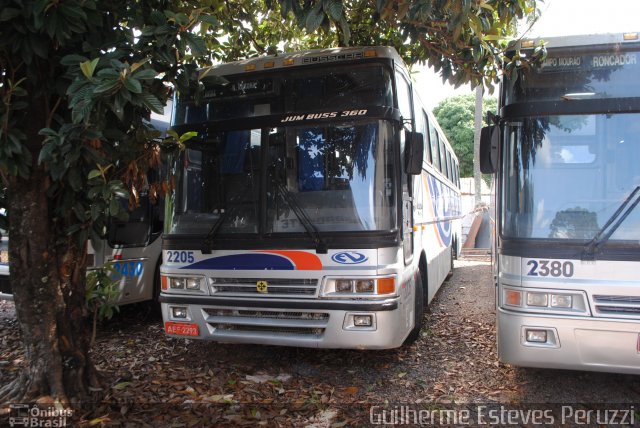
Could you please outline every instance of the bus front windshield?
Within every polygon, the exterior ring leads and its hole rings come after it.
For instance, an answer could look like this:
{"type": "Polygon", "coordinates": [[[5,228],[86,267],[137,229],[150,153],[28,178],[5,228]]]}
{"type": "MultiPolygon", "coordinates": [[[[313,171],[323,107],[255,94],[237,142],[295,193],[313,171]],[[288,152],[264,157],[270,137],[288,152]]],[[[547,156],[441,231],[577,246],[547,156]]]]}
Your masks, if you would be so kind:
{"type": "Polygon", "coordinates": [[[608,241],[640,241],[640,206],[632,207],[640,192],[633,193],[640,185],[640,114],[602,114],[592,115],[532,117],[510,123],[505,133],[506,149],[503,155],[503,170],[502,233],[505,238],[532,238],[562,240],[593,240],[612,218],[622,219],[608,241]],[[622,206],[627,215],[622,216],[615,213],[622,206]]]}
{"type": "Polygon", "coordinates": [[[381,120],[363,120],[352,122],[337,122],[220,132],[203,133],[191,142],[179,161],[170,233],[205,235],[213,230],[219,235],[301,233],[307,231],[304,217],[320,232],[369,231],[390,231],[396,228],[396,211],[391,124],[381,120]]]}

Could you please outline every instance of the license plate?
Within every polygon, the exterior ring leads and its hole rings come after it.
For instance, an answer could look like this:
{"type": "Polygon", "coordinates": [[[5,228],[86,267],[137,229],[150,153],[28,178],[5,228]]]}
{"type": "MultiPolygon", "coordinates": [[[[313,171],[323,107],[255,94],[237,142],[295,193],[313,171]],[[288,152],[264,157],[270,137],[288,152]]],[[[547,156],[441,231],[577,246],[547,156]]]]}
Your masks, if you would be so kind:
{"type": "Polygon", "coordinates": [[[199,329],[197,324],[189,323],[165,322],[165,333],[169,334],[194,337],[199,336],[199,329]]]}

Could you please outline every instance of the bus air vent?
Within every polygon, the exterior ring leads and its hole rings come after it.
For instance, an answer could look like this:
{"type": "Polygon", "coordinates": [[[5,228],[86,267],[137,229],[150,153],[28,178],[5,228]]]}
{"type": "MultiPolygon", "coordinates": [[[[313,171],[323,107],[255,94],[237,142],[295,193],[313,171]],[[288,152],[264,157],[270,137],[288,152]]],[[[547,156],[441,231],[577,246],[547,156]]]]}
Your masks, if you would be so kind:
{"type": "Polygon", "coordinates": [[[629,318],[635,318],[640,317],[640,296],[599,295],[594,295],[593,297],[595,305],[596,314],[602,316],[629,318]]]}

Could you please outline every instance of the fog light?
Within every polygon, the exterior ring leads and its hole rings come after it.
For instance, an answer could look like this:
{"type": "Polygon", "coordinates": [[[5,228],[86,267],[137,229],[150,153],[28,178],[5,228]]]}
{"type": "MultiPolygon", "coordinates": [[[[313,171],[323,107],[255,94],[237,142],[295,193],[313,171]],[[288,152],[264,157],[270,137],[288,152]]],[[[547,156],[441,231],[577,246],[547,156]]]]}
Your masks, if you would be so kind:
{"type": "Polygon", "coordinates": [[[337,292],[352,292],[352,281],[348,280],[337,280],[336,283],[335,287],[337,292]]]}
{"type": "Polygon", "coordinates": [[[542,343],[546,343],[547,341],[547,331],[545,330],[539,330],[527,329],[525,330],[526,336],[526,342],[542,343]]]}
{"type": "Polygon", "coordinates": [[[187,308],[185,307],[173,307],[171,308],[172,312],[172,317],[175,318],[182,319],[186,319],[187,317],[187,308]]]}
{"type": "Polygon", "coordinates": [[[527,293],[527,305],[530,306],[546,307],[548,304],[548,295],[545,293],[527,293]]]}
{"type": "Polygon", "coordinates": [[[175,289],[184,289],[185,285],[185,279],[183,278],[169,277],[170,288],[175,289]]]}
{"type": "Polygon", "coordinates": [[[355,326],[368,327],[372,326],[372,316],[370,315],[354,315],[354,324],[355,326]]]}
{"type": "Polygon", "coordinates": [[[374,280],[358,280],[356,283],[356,292],[373,292],[374,290],[374,280]]]}
{"type": "Polygon", "coordinates": [[[571,308],[572,306],[572,296],[570,295],[551,295],[551,306],[553,307],[564,308],[571,308]]]}
{"type": "Polygon", "coordinates": [[[200,278],[186,278],[186,288],[192,290],[200,289],[200,278]]]}

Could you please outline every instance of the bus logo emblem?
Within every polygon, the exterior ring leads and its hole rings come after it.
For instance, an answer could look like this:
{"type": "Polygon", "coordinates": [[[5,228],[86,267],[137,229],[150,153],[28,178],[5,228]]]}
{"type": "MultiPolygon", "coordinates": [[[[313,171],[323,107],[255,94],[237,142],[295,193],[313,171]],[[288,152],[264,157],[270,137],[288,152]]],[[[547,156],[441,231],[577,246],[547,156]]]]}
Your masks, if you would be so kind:
{"type": "Polygon", "coordinates": [[[268,285],[267,281],[257,281],[256,285],[256,289],[258,293],[267,293],[268,289],[268,285]]]}
{"type": "Polygon", "coordinates": [[[342,252],[334,254],[331,258],[334,262],[341,264],[359,264],[364,262],[368,260],[367,256],[361,253],[357,252],[347,251],[349,252],[342,252]]]}

